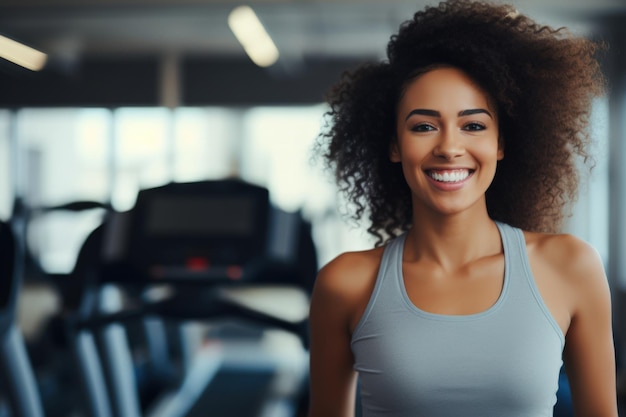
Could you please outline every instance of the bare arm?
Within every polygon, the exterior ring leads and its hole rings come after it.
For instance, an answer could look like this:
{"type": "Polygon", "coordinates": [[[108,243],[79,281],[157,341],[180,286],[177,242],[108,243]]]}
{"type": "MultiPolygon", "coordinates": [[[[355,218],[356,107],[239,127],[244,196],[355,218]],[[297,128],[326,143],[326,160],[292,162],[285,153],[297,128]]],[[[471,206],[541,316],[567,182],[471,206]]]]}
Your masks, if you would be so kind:
{"type": "Polygon", "coordinates": [[[570,384],[576,417],[614,417],[618,415],[617,410],[614,342],[612,330],[611,301],[608,284],[600,258],[592,248],[580,241],[570,241],[570,263],[567,269],[574,294],[574,309],[570,326],[567,332],[564,358],[566,371],[570,384]]]}
{"type": "Polygon", "coordinates": [[[321,270],[316,280],[311,301],[310,314],[310,333],[311,337],[310,354],[310,387],[311,391],[309,417],[346,417],[354,415],[354,397],[356,382],[356,375],[352,368],[353,360],[350,348],[349,313],[344,286],[340,283],[342,271],[340,263],[336,260],[321,270]]]}
{"type": "Polygon", "coordinates": [[[365,252],[343,254],[324,267],[317,277],[311,300],[310,315],[310,400],[309,417],[354,417],[355,396],[357,376],[353,368],[354,360],[350,344],[352,331],[364,310],[372,291],[380,258],[380,251],[374,250],[365,252]]]}

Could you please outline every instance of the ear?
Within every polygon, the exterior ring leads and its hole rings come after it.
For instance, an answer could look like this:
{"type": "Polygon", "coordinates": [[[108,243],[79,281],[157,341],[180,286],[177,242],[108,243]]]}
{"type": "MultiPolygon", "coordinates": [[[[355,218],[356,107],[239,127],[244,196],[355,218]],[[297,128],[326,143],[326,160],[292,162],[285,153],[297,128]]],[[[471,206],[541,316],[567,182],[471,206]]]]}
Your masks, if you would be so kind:
{"type": "Polygon", "coordinates": [[[393,140],[390,146],[390,148],[389,157],[391,162],[401,162],[401,157],[400,152],[397,141],[393,140]]]}
{"type": "Polygon", "coordinates": [[[500,137],[499,137],[498,141],[497,160],[499,161],[503,159],[504,157],[504,139],[500,137]]]}

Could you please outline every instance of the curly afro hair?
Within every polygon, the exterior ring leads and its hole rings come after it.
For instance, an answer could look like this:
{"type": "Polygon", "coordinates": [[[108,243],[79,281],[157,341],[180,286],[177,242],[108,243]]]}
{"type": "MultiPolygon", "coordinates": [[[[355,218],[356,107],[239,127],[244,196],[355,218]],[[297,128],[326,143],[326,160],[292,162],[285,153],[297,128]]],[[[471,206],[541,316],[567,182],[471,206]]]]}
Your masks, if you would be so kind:
{"type": "Polygon", "coordinates": [[[389,147],[396,139],[396,107],[403,89],[412,79],[434,67],[444,65],[461,69],[477,82],[496,104],[501,138],[504,144],[505,158],[499,162],[495,177],[486,194],[487,208],[491,218],[526,230],[557,232],[570,204],[577,197],[578,181],[577,158],[589,160],[588,146],[590,142],[588,127],[592,100],[604,93],[605,83],[597,57],[604,45],[586,38],[574,36],[564,28],[556,29],[538,24],[509,5],[492,4],[484,1],[450,0],[418,12],[393,35],[387,45],[387,61],[365,64],[352,71],[346,71],[338,84],[331,89],[328,98],[327,124],[318,137],[319,149],[328,166],[335,174],[340,190],[355,207],[353,218],[358,221],[369,215],[368,232],[376,237],[378,246],[412,225],[411,192],[403,176],[400,164],[389,161],[389,147]]]}

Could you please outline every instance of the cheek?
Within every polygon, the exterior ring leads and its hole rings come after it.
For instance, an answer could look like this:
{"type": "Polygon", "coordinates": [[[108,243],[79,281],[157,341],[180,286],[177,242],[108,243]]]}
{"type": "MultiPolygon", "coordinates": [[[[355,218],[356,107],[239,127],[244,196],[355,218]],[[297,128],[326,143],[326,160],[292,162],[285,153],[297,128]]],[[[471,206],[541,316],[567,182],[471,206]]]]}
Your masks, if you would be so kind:
{"type": "Polygon", "coordinates": [[[429,150],[427,144],[423,141],[416,140],[415,138],[410,138],[402,142],[401,152],[398,152],[400,160],[402,160],[414,163],[421,160],[428,154],[429,150]]]}
{"type": "Polygon", "coordinates": [[[482,158],[486,160],[498,160],[502,159],[503,155],[503,151],[498,145],[496,141],[490,140],[485,140],[478,145],[475,149],[476,153],[482,158]]]}

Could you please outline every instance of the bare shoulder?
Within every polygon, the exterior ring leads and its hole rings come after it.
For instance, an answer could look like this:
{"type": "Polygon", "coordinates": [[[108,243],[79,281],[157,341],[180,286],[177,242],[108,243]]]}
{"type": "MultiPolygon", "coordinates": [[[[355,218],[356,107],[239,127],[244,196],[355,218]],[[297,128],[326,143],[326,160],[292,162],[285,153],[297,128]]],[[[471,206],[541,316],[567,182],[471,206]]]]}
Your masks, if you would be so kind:
{"type": "Polygon", "coordinates": [[[345,290],[345,287],[351,287],[358,284],[377,270],[381,259],[383,248],[375,248],[375,249],[353,252],[346,252],[339,255],[323,267],[318,274],[317,283],[330,290],[345,290]]]}
{"type": "Polygon", "coordinates": [[[553,234],[529,232],[524,232],[530,261],[540,265],[542,271],[547,271],[550,278],[556,278],[566,289],[575,295],[583,297],[587,295],[607,292],[608,286],[602,260],[597,251],[587,242],[570,234],[553,234]]]}
{"type": "Polygon", "coordinates": [[[375,283],[383,251],[382,247],[374,249],[354,252],[347,252],[338,256],[323,267],[318,274],[313,291],[312,304],[332,305],[336,308],[341,305],[351,330],[355,325],[369,299],[375,283]]]}
{"type": "Polygon", "coordinates": [[[561,271],[568,272],[570,276],[575,277],[594,275],[599,271],[603,276],[604,272],[602,262],[598,252],[588,243],[581,239],[570,234],[556,234],[529,232],[524,232],[528,251],[531,256],[538,257],[541,261],[546,263],[561,271]]]}

